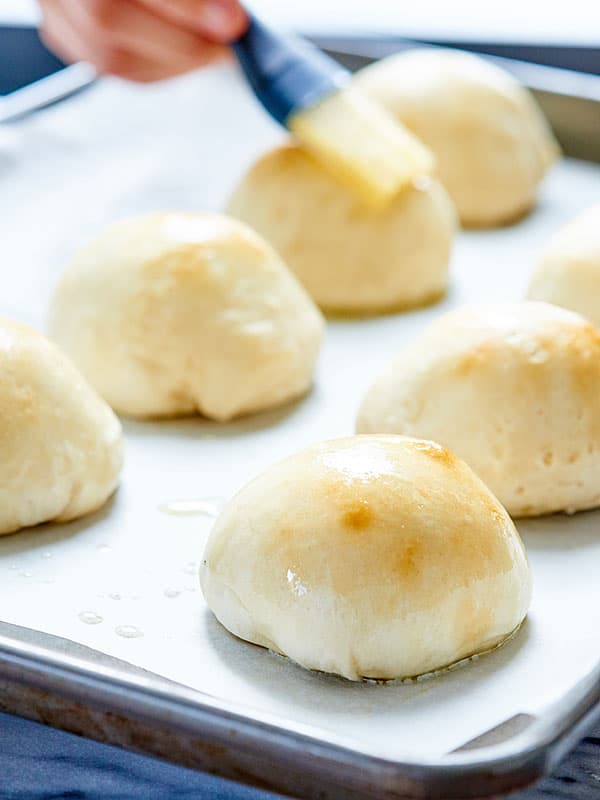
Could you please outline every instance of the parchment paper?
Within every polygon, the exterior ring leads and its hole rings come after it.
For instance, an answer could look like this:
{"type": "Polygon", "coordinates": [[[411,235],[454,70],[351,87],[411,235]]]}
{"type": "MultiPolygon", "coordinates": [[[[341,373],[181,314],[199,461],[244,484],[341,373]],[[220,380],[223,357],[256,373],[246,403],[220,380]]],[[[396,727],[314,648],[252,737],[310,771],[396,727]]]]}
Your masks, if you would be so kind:
{"type": "MultiPolygon", "coordinates": [[[[534,599],[528,622],[510,645],[454,673],[417,685],[387,686],[363,685],[309,673],[256,647],[235,640],[208,614],[195,575],[212,518],[167,516],[157,506],[177,499],[226,498],[263,467],[312,441],[352,433],[356,410],[364,391],[391,355],[442,310],[466,301],[520,299],[537,252],[557,225],[600,197],[600,166],[564,161],[546,180],[536,212],[513,228],[459,235],[452,260],[453,286],[446,302],[429,309],[371,320],[330,322],[312,395],[280,411],[222,426],[198,419],[159,424],[125,423],[126,463],[117,497],[99,515],[65,526],[45,526],[0,539],[0,617],[11,622],[70,638],[216,696],[234,701],[248,714],[269,712],[289,728],[309,724],[323,738],[351,742],[357,749],[391,757],[440,755],[518,712],[539,713],[575,684],[600,658],[600,513],[559,516],[518,524],[529,550],[534,577],[534,599]],[[132,625],[143,635],[123,639],[114,629],[132,625]],[[103,620],[91,626],[79,617],[93,611],[103,620]]],[[[50,293],[62,266],[74,250],[109,221],[136,212],[169,208],[219,209],[242,169],[280,134],[255,106],[231,67],[221,67],[156,87],[132,87],[109,79],[88,92],[0,132],[0,313],[43,327],[50,293]]]]}

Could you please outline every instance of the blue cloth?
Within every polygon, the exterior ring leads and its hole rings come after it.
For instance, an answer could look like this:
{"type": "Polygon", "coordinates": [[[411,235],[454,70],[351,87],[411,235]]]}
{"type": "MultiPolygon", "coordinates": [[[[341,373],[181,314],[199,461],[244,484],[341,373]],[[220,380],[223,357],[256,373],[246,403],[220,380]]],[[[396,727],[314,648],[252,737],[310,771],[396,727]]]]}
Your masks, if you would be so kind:
{"type": "Polygon", "coordinates": [[[153,797],[163,800],[272,800],[274,795],[242,786],[110,746],[90,741],[6,714],[0,714],[0,800],[148,800],[153,797]]]}
{"type": "MultiPolygon", "coordinates": [[[[256,790],[106,745],[90,741],[12,716],[0,714],[0,800],[164,800],[275,800],[276,795],[256,790]]],[[[575,752],[556,769],[555,774],[531,789],[510,796],[512,800],[598,800],[600,737],[600,725],[593,735],[584,739],[575,752]]]]}

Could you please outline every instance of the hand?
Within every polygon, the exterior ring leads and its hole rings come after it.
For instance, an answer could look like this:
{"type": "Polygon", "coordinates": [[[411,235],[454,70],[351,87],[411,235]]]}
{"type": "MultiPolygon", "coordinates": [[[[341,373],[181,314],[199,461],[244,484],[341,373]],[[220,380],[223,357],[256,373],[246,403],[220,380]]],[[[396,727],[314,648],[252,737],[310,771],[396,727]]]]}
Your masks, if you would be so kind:
{"type": "Polygon", "coordinates": [[[86,61],[92,63],[100,73],[110,74],[141,82],[149,82],[180,74],[228,56],[229,52],[226,44],[241,34],[247,25],[246,15],[237,0],[39,0],[44,15],[41,35],[45,43],[65,61],[86,61]]]}

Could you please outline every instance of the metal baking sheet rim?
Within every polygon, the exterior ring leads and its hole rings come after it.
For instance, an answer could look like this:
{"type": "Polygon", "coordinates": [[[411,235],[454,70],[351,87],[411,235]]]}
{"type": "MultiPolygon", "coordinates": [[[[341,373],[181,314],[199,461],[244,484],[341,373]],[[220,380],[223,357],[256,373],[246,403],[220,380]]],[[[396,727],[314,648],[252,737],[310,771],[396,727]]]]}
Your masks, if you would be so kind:
{"type": "MultiPolygon", "coordinates": [[[[362,800],[369,798],[462,798],[490,796],[526,787],[545,775],[600,716],[600,665],[543,715],[531,718],[524,729],[497,744],[486,744],[486,735],[439,759],[410,759],[399,761],[367,755],[349,747],[319,740],[307,725],[302,733],[285,729],[267,714],[256,720],[242,716],[229,704],[137,668],[100,665],[30,641],[17,626],[0,623],[0,710],[27,717],[98,740],[147,753],[260,788],[303,798],[362,800]]],[[[600,115],[600,103],[586,96],[587,107],[592,102],[600,115]]],[[[42,641],[44,635],[26,631],[42,641]]]]}
{"type": "Polygon", "coordinates": [[[307,725],[304,733],[291,731],[275,723],[269,714],[252,721],[233,710],[232,705],[149,673],[128,676],[116,667],[89,665],[84,659],[57,654],[45,647],[19,641],[18,635],[0,635],[0,708],[100,740],[158,756],[273,791],[284,791],[303,798],[365,798],[369,797],[454,798],[480,797],[520,789],[536,781],[555,765],[600,715],[600,665],[540,718],[533,717],[523,731],[501,743],[489,746],[475,743],[441,758],[397,761],[368,755],[315,737],[307,725]],[[38,703],[45,707],[48,693],[58,700],[59,719],[51,719],[35,710],[38,703]],[[62,718],[65,709],[75,713],[76,725],[62,718]],[[265,773],[272,775],[272,782],[265,781],[265,773]],[[133,720],[141,726],[130,728],[133,720]],[[89,713],[90,706],[99,716],[89,713]]]}

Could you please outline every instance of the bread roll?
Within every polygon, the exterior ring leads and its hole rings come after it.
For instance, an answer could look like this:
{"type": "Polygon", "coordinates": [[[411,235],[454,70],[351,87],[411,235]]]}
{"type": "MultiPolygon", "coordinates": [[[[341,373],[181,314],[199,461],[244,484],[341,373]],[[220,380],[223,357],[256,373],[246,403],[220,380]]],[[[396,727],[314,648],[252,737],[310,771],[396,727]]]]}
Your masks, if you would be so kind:
{"type": "Polygon", "coordinates": [[[19,324],[0,318],[0,535],[48,521],[68,521],[94,511],[102,505],[115,489],[122,461],[121,427],[118,420],[103,400],[98,397],[68,360],[43,336],[19,324]]]}
{"type": "Polygon", "coordinates": [[[559,230],[555,236],[551,238],[532,276],[527,295],[530,299],[546,301],[578,312],[587,318],[600,328],[600,203],[585,212],[559,230]]]}
{"type": "Polygon", "coordinates": [[[532,303],[472,306],[458,309],[439,318],[392,362],[370,389],[358,414],[357,431],[363,433],[393,433],[421,436],[439,441],[466,461],[514,517],[591,508],[600,505],[600,333],[581,316],[547,304],[532,303]]]}
{"type": "Polygon", "coordinates": [[[379,211],[365,207],[358,196],[335,179],[297,145],[275,148],[259,159],[244,177],[229,201],[228,212],[251,225],[275,247],[318,305],[327,311],[367,314],[422,305],[435,301],[445,293],[448,282],[448,263],[455,226],[455,213],[446,193],[436,181],[425,177],[401,193],[392,204],[379,211]]]}
{"type": "Polygon", "coordinates": [[[380,102],[431,149],[436,158],[438,175],[456,205],[462,223],[466,226],[493,226],[513,221],[533,206],[540,181],[559,153],[559,148],[545,119],[530,93],[508,74],[480,57],[462,52],[431,48],[411,50],[379,61],[361,71],[355,78],[358,87],[380,102]]]}
{"type": "Polygon", "coordinates": [[[217,520],[207,543],[199,574],[206,601],[220,622],[236,636],[286,655],[304,667],[338,674],[354,681],[362,677],[389,679],[411,677],[436,670],[501,643],[524,619],[530,600],[530,572],[521,539],[504,509],[468,467],[444,448],[432,442],[393,436],[360,436],[319,443],[270,468],[240,491],[217,520]]]}
{"type": "Polygon", "coordinates": [[[133,417],[167,417],[198,412],[219,421],[277,406],[308,391],[324,328],[320,313],[271,247],[245,225],[221,215],[206,213],[147,214],[115,223],[79,253],[64,274],[53,298],[50,319],[51,334],[115,410],[133,417]]]}

